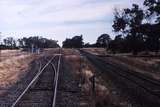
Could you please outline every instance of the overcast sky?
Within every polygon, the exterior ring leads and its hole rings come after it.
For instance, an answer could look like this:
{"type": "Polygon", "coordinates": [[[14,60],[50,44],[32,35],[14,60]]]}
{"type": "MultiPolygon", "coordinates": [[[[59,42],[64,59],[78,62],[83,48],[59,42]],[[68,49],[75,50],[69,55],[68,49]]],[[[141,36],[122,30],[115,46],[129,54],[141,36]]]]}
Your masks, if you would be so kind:
{"type": "Polygon", "coordinates": [[[114,33],[112,32],[113,12],[114,8],[122,8],[129,7],[134,3],[140,4],[144,1],[142,0],[0,0],[0,30],[2,33],[3,38],[6,37],[11,36],[17,38],[25,36],[29,37],[30,36],[42,36],[53,39],[58,40],[60,44],[66,37],[70,38],[76,35],[84,34],[83,35],[85,42],[89,42],[93,43],[96,41],[97,37],[104,33],[108,33],[109,34],[113,37],[114,33]]]}

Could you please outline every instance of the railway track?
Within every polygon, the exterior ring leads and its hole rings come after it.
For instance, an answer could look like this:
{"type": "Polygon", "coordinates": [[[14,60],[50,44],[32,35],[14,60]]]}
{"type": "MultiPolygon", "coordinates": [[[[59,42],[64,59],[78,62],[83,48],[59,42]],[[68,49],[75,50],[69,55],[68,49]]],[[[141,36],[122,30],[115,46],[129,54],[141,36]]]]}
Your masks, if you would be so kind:
{"type": "Polygon", "coordinates": [[[133,99],[134,100],[138,103],[139,103],[140,107],[160,107],[160,81],[154,79],[137,72],[128,70],[128,69],[120,67],[119,65],[115,65],[109,62],[108,62],[102,58],[96,56],[81,50],[80,52],[85,56],[87,57],[87,59],[101,71],[99,74],[100,75],[107,75],[111,77],[115,84],[123,90],[123,92],[127,93],[127,95],[130,95],[133,99]]]}
{"type": "Polygon", "coordinates": [[[29,84],[13,103],[11,106],[12,107],[55,107],[56,101],[57,90],[58,82],[59,77],[58,79],[60,69],[61,59],[61,52],[60,50],[60,54],[57,54],[52,57],[50,57],[44,58],[42,63],[41,63],[39,71],[29,84]]]}

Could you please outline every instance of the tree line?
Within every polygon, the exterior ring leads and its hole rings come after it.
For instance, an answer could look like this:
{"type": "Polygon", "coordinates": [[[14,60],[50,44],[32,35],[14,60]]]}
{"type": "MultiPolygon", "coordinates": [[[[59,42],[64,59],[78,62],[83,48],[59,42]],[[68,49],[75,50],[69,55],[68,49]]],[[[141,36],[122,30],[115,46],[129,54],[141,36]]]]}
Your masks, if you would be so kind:
{"type": "MultiPolygon", "coordinates": [[[[131,8],[117,9],[115,9],[114,14],[114,18],[112,27],[114,32],[115,32],[115,38],[113,39],[107,34],[103,34],[98,37],[96,43],[92,44],[83,42],[83,37],[82,35],[78,36],[75,36],[71,38],[66,38],[66,39],[62,44],[64,48],[68,48],[99,47],[103,47],[110,51],[114,53],[122,53],[131,52],[135,55],[139,54],[137,53],[143,51],[145,51],[147,54],[149,51],[154,52],[158,52],[160,48],[160,1],[158,0],[144,0],[143,6],[141,8],[138,4],[133,4],[131,8]]],[[[13,49],[14,48],[29,48],[33,47],[44,48],[50,48],[59,47],[59,46],[55,40],[48,39],[41,37],[36,36],[27,38],[26,37],[16,40],[14,38],[10,37],[4,39],[2,45],[1,43],[1,48],[5,48],[3,49],[9,48],[13,49]]]]}
{"type": "Polygon", "coordinates": [[[84,43],[83,40],[83,35],[77,36],[75,36],[71,38],[67,38],[65,39],[67,40],[63,41],[62,46],[64,48],[85,48],[96,47],[100,47],[107,48],[108,47],[111,40],[110,36],[107,34],[104,34],[100,35],[97,39],[96,43],[92,44],[88,43],[84,43]]]}
{"type": "Polygon", "coordinates": [[[117,34],[114,40],[114,41],[111,42],[110,47],[114,52],[132,52],[133,54],[137,54],[138,52],[145,51],[147,52],[150,51],[158,52],[160,47],[160,1],[158,0],[144,0],[143,6],[141,9],[137,4],[133,4],[131,8],[127,8],[120,10],[116,9],[114,15],[114,21],[112,26],[114,30],[117,34]]]}
{"type": "Polygon", "coordinates": [[[62,45],[63,43],[63,48],[82,48],[84,44],[83,40],[83,36],[81,35],[79,36],[75,36],[72,38],[68,38],[64,41],[63,41],[62,45]]]}
{"type": "Polygon", "coordinates": [[[115,33],[116,34],[114,39],[111,39],[109,35],[107,34],[103,34],[99,37],[97,39],[96,43],[92,44],[87,43],[85,44],[84,45],[82,36],[76,36],[76,38],[79,38],[79,42],[76,42],[77,40],[74,41],[75,36],[71,39],[66,39],[63,43],[63,47],[75,47],[79,48],[79,46],[82,47],[104,47],[114,53],[131,52],[135,55],[139,54],[137,53],[143,51],[147,53],[150,51],[154,52],[158,52],[160,48],[160,1],[158,0],[144,0],[143,7],[141,7],[137,4],[133,4],[131,8],[126,8],[119,10],[120,9],[115,9],[114,13],[114,17],[113,24],[112,26],[115,33]]]}
{"type": "Polygon", "coordinates": [[[25,48],[23,49],[32,48],[54,48],[59,47],[58,43],[57,42],[59,41],[54,40],[41,37],[37,36],[33,36],[31,37],[27,37],[29,38],[25,37],[21,38],[17,39],[17,40],[12,37],[8,37],[4,39],[3,40],[0,46],[1,46],[1,49],[12,49],[25,48]]]}

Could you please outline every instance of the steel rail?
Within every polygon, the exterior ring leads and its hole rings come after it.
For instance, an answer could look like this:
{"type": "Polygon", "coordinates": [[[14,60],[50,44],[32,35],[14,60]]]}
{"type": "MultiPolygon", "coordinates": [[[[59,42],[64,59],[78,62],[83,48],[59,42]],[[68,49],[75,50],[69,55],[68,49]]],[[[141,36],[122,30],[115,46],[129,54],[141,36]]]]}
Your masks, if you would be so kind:
{"type": "MultiPolygon", "coordinates": [[[[154,81],[149,82],[149,79],[140,78],[142,77],[140,76],[134,75],[133,73],[129,73],[129,72],[125,70],[125,71],[122,69],[112,65],[113,64],[106,63],[103,59],[99,58],[92,54],[86,53],[88,52],[81,51],[83,54],[85,56],[95,65],[100,69],[100,70],[105,71],[106,68],[104,67],[103,66],[99,67],[97,66],[101,65],[96,62],[101,62],[102,65],[105,64],[107,64],[111,67],[108,69],[112,70],[112,71],[115,75],[125,79],[129,81],[131,83],[135,84],[138,88],[142,89],[146,92],[152,96],[153,96],[157,99],[158,99],[160,98],[160,94],[157,92],[156,92],[149,87],[148,86],[148,85],[152,86],[150,85],[155,86],[152,88],[156,88],[158,91],[160,88],[159,84],[152,82],[154,81]],[[115,70],[118,69],[119,69],[119,71],[115,70]],[[94,61],[95,60],[97,61],[94,61]]],[[[160,104],[160,102],[157,100],[156,105],[157,103],[160,104]]]]}
{"type": "Polygon", "coordinates": [[[50,63],[54,71],[54,83],[55,85],[57,71],[55,65],[52,63],[50,63]]]}
{"type": "Polygon", "coordinates": [[[56,77],[57,71],[55,66],[52,62],[51,64],[54,70],[54,85],[56,81],[56,77]]]}
{"type": "MultiPolygon", "coordinates": [[[[42,68],[42,64],[40,60],[39,63],[39,68],[38,72],[40,72],[42,68]]],[[[32,85],[34,86],[36,83],[35,81],[32,85]]],[[[38,74],[38,73],[37,72],[37,74],[38,74]]]]}
{"type": "Polygon", "coordinates": [[[55,78],[56,76],[55,81],[55,85],[54,94],[52,107],[55,107],[56,103],[56,101],[57,89],[59,76],[60,67],[61,61],[61,49],[60,51],[58,63],[57,72],[55,78]]]}
{"type": "MultiPolygon", "coordinates": [[[[50,64],[52,65],[55,75],[56,73],[56,69],[55,65],[51,62],[50,64]]],[[[50,60],[45,59],[48,61],[50,60]]]]}
{"type": "Polygon", "coordinates": [[[23,96],[28,90],[31,86],[42,73],[44,70],[51,62],[57,55],[56,55],[52,57],[51,60],[48,61],[48,62],[37,74],[29,84],[27,87],[16,100],[12,105],[11,107],[15,107],[16,105],[20,100],[23,96]]]}
{"type": "MultiPolygon", "coordinates": [[[[119,67],[117,67],[117,65],[106,62],[105,63],[111,66],[113,66],[113,68],[120,69],[122,69],[120,70],[128,74],[132,75],[137,78],[141,79],[141,80],[150,82],[152,84],[156,84],[154,85],[160,86],[160,81],[155,79],[148,76],[145,76],[144,74],[137,72],[130,72],[128,68],[128,70],[125,70],[119,67]]],[[[91,56],[91,55],[95,57],[93,54],[88,53],[84,51],[82,51],[80,52],[87,54],[85,55],[91,56]]],[[[98,59],[102,60],[102,59],[98,57],[98,59]]],[[[104,61],[103,60],[103,62],[104,62],[104,61]]]]}

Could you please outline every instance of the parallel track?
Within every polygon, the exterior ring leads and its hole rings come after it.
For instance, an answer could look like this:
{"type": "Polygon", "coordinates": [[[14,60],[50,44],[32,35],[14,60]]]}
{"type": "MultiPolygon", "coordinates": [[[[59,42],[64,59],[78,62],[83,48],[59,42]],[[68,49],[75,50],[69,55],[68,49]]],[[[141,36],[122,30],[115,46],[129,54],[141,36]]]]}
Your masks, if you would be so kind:
{"type": "Polygon", "coordinates": [[[126,92],[133,93],[131,94],[132,96],[134,92],[135,97],[134,95],[135,101],[136,99],[139,103],[143,103],[141,105],[144,107],[160,107],[160,81],[157,80],[149,77],[143,74],[123,68],[118,65],[113,65],[112,63],[108,62],[102,58],[96,56],[92,54],[88,53],[84,51],[81,51],[82,54],[87,57],[90,62],[94,65],[101,71],[100,75],[108,75],[112,76],[113,80],[113,81],[117,79],[118,83],[119,81],[118,85],[122,87],[126,87],[123,89],[127,89],[126,92]],[[123,84],[122,86],[121,83],[123,84]],[[129,85],[132,84],[134,85],[129,85]],[[125,83],[125,86],[124,85],[125,83]]]}
{"type": "Polygon", "coordinates": [[[43,66],[43,69],[41,66],[43,65],[40,65],[40,68],[39,71],[29,84],[24,90],[13,103],[11,106],[12,107],[55,107],[56,101],[56,97],[58,82],[58,78],[60,69],[61,59],[61,50],[60,50],[59,54],[53,56],[52,58],[48,59],[44,59],[43,63],[44,62],[48,62],[43,66]]]}

